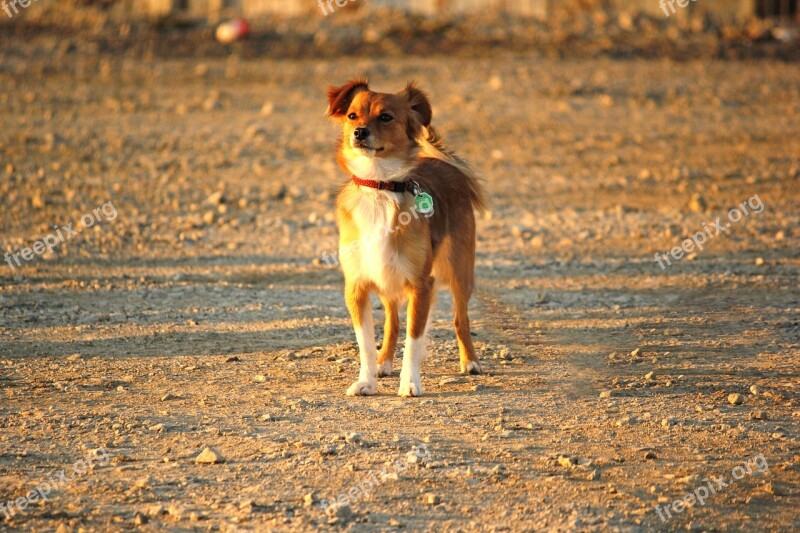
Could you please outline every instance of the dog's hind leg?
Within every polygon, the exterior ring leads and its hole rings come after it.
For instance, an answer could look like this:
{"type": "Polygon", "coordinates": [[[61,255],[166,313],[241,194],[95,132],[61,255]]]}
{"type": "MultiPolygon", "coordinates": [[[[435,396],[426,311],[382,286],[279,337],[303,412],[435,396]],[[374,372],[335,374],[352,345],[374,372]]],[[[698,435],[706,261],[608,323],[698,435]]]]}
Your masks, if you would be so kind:
{"type": "Polygon", "coordinates": [[[379,378],[392,375],[392,365],[395,354],[399,331],[399,318],[397,302],[383,296],[381,296],[381,301],[383,305],[385,313],[384,333],[382,345],[377,360],[378,369],[377,374],[379,378]]]}
{"type": "MultiPolygon", "coordinates": [[[[454,323],[459,349],[460,365],[461,372],[467,374],[481,374],[481,368],[473,346],[468,313],[468,306],[472,290],[472,279],[462,279],[460,281],[458,276],[454,276],[451,280],[451,288],[453,295],[453,301],[454,323]]],[[[470,278],[472,273],[470,269],[470,278]]]]}
{"type": "Polygon", "coordinates": [[[359,348],[360,360],[360,366],[359,379],[349,387],[346,394],[352,396],[375,395],[377,387],[377,351],[375,341],[375,335],[372,312],[368,290],[364,287],[346,283],[345,292],[346,303],[351,316],[359,348]]]}

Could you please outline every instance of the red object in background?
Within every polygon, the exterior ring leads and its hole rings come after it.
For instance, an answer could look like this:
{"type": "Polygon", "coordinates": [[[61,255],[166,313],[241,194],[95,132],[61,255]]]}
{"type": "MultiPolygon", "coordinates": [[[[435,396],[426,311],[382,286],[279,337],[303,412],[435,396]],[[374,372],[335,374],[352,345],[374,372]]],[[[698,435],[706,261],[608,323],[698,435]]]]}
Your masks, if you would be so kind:
{"type": "Polygon", "coordinates": [[[248,36],[250,32],[250,28],[248,22],[243,19],[235,19],[221,23],[217,26],[216,33],[216,37],[219,42],[226,44],[242,39],[248,36]]]}

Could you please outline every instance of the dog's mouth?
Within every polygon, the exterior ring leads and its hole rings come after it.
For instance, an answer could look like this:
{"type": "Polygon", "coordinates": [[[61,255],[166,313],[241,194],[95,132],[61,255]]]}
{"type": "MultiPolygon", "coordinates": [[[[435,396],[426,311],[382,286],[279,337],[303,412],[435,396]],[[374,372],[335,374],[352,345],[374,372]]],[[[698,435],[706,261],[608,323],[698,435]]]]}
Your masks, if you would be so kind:
{"type": "Polygon", "coordinates": [[[371,151],[375,152],[376,154],[384,151],[384,147],[373,147],[370,143],[363,141],[357,141],[353,144],[353,148],[362,150],[371,151]]]}

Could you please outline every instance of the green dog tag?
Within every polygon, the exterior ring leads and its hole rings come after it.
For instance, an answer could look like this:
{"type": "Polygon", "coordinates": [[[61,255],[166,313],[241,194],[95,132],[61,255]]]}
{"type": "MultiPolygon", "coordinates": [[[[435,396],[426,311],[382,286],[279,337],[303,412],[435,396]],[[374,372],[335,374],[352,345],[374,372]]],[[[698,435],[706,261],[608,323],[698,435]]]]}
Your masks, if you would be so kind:
{"type": "Polygon", "coordinates": [[[427,193],[423,192],[419,192],[415,195],[414,199],[417,211],[425,215],[432,213],[434,209],[433,198],[427,193]]]}

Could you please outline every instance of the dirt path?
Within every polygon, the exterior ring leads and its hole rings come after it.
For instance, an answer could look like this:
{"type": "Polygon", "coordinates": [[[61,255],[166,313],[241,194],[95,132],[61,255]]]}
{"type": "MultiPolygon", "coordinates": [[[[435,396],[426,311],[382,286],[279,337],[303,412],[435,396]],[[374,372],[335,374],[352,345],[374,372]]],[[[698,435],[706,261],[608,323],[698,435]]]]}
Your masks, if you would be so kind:
{"type": "Polygon", "coordinates": [[[13,253],[110,202],[95,224],[55,248],[55,254],[0,272],[0,503],[23,497],[62,468],[69,479],[0,525],[0,530],[315,530],[319,529],[437,531],[608,530],[789,531],[800,527],[800,376],[798,372],[800,232],[800,71],[796,65],[771,62],[554,61],[513,54],[467,60],[441,58],[311,61],[116,61],[80,50],[66,63],[41,52],[3,55],[0,142],[0,242],[13,253]],[[357,373],[357,352],[342,296],[341,274],[320,259],[337,245],[332,198],[343,177],[333,162],[334,128],[323,118],[325,86],[361,72],[370,73],[378,90],[393,90],[415,77],[433,98],[436,129],[485,174],[493,207],[479,222],[478,291],[472,309],[476,343],[488,373],[460,377],[447,294],[438,299],[422,399],[397,398],[398,375],[381,380],[377,398],[345,398],[344,391],[357,373]],[[706,242],[704,249],[661,270],[654,259],[750,199],[749,214],[706,242]],[[688,493],[701,495],[713,475],[728,483],[680,513],[671,504],[688,493]],[[320,504],[350,492],[351,505],[331,525],[320,504]],[[200,466],[194,460],[206,446],[216,449],[225,462],[200,466]],[[84,474],[72,470],[81,457],[94,463],[84,474]]]}

